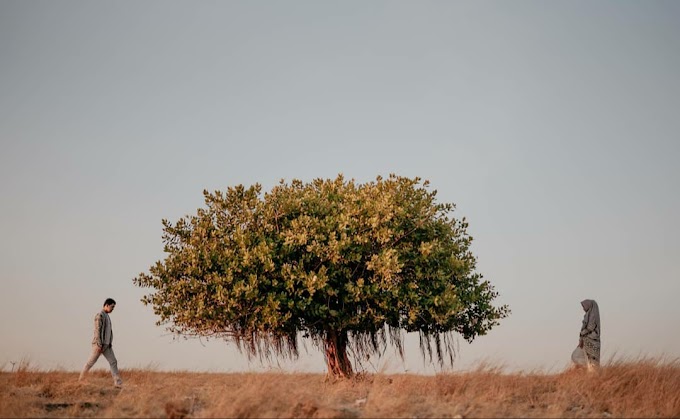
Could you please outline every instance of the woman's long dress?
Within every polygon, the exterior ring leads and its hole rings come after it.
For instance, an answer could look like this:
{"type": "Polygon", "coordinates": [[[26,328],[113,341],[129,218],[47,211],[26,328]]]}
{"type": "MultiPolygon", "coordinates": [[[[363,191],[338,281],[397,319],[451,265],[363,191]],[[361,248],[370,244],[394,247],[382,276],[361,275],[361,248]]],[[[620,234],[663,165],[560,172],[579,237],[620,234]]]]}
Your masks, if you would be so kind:
{"type": "Polygon", "coordinates": [[[590,365],[599,366],[600,362],[601,332],[599,310],[597,303],[593,300],[584,300],[581,303],[586,312],[583,319],[580,337],[583,341],[583,346],[590,365]]]}

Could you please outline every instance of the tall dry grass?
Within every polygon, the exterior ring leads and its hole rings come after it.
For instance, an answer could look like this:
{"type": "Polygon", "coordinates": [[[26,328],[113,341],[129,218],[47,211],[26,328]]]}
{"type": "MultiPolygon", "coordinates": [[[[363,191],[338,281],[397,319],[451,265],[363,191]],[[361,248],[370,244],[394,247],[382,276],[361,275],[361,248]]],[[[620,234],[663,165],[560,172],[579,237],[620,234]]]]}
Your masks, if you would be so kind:
{"type": "Polygon", "coordinates": [[[283,373],[219,374],[179,372],[160,372],[152,370],[122,370],[125,384],[122,390],[114,388],[108,371],[94,371],[86,383],[78,383],[78,373],[59,371],[40,371],[25,364],[13,372],[0,372],[0,417],[249,417],[568,417],[680,417],[680,362],[656,359],[616,360],[593,372],[571,369],[556,374],[526,373],[505,374],[500,368],[483,367],[471,372],[428,376],[401,374],[362,374],[351,380],[333,381],[319,374],[283,373]]]}

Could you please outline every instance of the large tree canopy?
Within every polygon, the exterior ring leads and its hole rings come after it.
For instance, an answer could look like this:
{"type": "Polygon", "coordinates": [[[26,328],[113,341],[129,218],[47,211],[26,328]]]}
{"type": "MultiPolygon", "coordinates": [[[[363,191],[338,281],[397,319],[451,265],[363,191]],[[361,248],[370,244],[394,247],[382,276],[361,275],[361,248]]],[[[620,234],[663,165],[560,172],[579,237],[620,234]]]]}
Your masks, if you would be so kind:
{"type": "Polygon", "coordinates": [[[135,278],[134,284],[154,290],[143,298],[170,330],[181,335],[219,337],[233,340],[250,355],[298,355],[298,338],[310,338],[324,350],[329,373],[340,377],[353,374],[347,351],[358,359],[384,350],[389,340],[402,355],[403,332],[419,332],[423,357],[454,361],[453,338],[457,333],[469,341],[487,332],[509,313],[507,306],[493,307],[497,292],[475,269],[476,259],[470,251],[471,238],[467,233],[468,222],[451,217],[455,205],[435,202],[436,191],[428,191],[428,182],[394,175],[361,184],[339,176],[333,180],[316,179],[308,184],[298,180],[282,182],[263,195],[259,184],[247,188],[241,185],[212,193],[204,191],[205,207],[173,224],[163,219],[166,258],[135,278]]]}

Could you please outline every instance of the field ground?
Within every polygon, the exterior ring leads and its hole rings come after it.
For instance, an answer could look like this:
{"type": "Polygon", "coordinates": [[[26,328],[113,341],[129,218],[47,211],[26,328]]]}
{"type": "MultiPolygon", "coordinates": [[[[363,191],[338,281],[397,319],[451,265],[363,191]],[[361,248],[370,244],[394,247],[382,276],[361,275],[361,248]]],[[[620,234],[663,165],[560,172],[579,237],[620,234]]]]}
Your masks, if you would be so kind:
{"type": "Polygon", "coordinates": [[[401,374],[363,374],[351,380],[333,381],[319,374],[285,373],[212,373],[162,372],[146,370],[123,370],[124,388],[116,389],[108,372],[98,371],[91,373],[87,382],[79,384],[76,372],[44,371],[23,367],[14,372],[0,372],[0,417],[354,417],[596,417],[680,417],[680,361],[641,360],[613,362],[592,373],[571,369],[555,374],[527,373],[507,374],[498,369],[482,368],[470,372],[429,376],[401,374]]]}

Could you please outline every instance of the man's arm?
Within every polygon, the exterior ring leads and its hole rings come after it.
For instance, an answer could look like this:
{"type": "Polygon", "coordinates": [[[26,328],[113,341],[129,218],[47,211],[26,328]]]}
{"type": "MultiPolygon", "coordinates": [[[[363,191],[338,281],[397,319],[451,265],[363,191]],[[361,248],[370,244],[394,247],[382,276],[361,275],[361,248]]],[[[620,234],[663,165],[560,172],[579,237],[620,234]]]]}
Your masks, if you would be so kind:
{"type": "Polygon", "coordinates": [[[96,314],[94,322],[95,331],[94,335],[96,336],[96,345],[100,348],[100,352],[103,348],[103,341],[104,323],[104,319],[100,311],[99,313],[96,314]]]}

